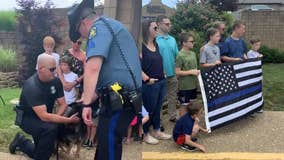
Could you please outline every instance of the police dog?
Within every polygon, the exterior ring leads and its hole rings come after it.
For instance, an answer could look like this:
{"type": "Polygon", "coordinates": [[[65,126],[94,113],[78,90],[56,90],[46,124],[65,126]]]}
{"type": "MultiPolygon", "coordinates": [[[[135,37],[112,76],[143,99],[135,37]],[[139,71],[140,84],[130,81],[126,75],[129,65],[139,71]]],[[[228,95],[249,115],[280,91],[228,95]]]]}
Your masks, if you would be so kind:
{"type": "Polygon", "coordinates": [[[83,138],[86,132],[86,128],[84,124],[83,120],[81,116],[83,107],[81,103],[71,103],[67,108],[64,114],[64,116],[69,117],[76,113],[78,113],[78,117],[80,118],[80,122],[75,124],[64,124],[59,126],[58,141],[58,149],[60,156],[63,156],[65,160],[66,159],[78,159],[80,156],[80,152],[82,141],[83,138]]]}

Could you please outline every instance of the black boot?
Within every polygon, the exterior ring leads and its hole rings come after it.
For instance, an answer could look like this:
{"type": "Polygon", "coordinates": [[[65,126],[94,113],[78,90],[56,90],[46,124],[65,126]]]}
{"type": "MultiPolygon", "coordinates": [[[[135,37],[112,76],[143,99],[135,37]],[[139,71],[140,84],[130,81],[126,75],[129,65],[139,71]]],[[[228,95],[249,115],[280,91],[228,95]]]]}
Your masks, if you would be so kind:
{"type": "Polygon", "coordinates": [[[19,133],[18,132],[15,136],[15,137],[12,142],[11,142],[9,146],[9,150],[11,154],[15,154],[15,152],[17,148],[18,146],[19,148],[19,145],[24,138],[24,136],[19,133]]]}

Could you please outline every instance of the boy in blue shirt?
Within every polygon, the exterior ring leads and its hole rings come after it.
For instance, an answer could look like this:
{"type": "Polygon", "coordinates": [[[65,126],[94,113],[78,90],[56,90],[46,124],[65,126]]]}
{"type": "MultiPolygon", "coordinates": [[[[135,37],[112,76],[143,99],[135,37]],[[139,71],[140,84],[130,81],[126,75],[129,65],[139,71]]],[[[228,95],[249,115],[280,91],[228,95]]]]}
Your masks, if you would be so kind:
{"type": "Polygon", "coordinates": [[[226,39],[222,47],[221,48],[221,59],[225,62],[231,62],[243,60],[248,58],[247,57],[246,55],[247,49],[244,40],[241,38],[244,36],[245,32],[245,23],[241,21],[237,20],[238,21],[235,21],[232,27],[233,29],[231,36],[226,39]]]}
{"type": "Polygon", "coordinates": [[[198,116],[199,117],[202,112],[201,107],[201,105],[195,102],[191,102],[186,106],[187,108],[187,113],[183,116],[177,121],[173,130],[173,138],[175,142],[179,145],[181,149],[188,151],[194,151],[197,149],[202,150],[200,151],[205,152],[205,148],[203,145],[196,143],[197,139],[196,137],[199,131],[201,131],[205,133],[208,133],[208,131],[198,125],[199,120],[198,116]]]}

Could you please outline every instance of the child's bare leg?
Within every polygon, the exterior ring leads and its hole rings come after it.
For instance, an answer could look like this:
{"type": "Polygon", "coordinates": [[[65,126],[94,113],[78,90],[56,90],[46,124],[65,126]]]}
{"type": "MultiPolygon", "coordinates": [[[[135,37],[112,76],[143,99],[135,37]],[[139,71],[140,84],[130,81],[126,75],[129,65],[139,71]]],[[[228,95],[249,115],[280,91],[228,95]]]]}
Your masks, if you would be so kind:
{"type": "Polygon", "coordinates": [[[91,128],[90,126],[90,135],[89,139],[92,143],[94,140],[94,138],[96,134],[96,127],[94,124],[91,128]]]}
{"type": "Polygon", "coordinates": [[[126,144],[130,144],[131,140],[132,127],[133,126],[129,125],[127,133],[126,141],[125,142],[126,144]]]}
{"type": "Polygon", "coordinates": [[[184,105],[180,105],[179,110],[179,117],[181,117],[187,113],[186,107],[184,105]]]}
{"type": "Polygon", "coordinates": [[[200,128],[198,124],[199,123],[195,123],[193,127],[192,134],[191,136],[194,137],[196,137],[200,129],[200,128]]]}
{"type": "Polygon", "coordinates": [[[139,137],[142,137],[143,133],[143,129],[142,124],[139,124],[139,137]]]}
{"type": "Polygon", "coordinates": [[[87,140],[90,140],[91,132],[91,127],[89,126],[87,126],[87,137],[86,135],[87,140]]]}

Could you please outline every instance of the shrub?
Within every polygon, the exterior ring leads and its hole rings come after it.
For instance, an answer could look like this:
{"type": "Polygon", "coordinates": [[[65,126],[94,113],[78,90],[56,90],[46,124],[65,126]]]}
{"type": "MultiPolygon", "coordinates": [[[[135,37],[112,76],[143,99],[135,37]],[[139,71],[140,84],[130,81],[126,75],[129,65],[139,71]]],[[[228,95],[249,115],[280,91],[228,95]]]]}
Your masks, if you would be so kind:
{"type": "Polygon", "coordinates": [[[59,34],[60,22],[55,16],[52,10],[53,6],[50,0],[47,0],[44,6],[42,6],[34,0],[16,0],[19,7],[17,11],[18,24],[17,37],[22,45],[24,46],[20,53],[24,58],[25,62],[21,63],[20,72],[21,73],[19,78],[21,82],[31,76],[35,72],[35,68],[38,55],[44,52],[42,41],[44,37],[48,35],[54,37],[56,44],[60,44],[62,39],[58,36],[59,34]]]}
{"type": "Polygon", "coordinates": [[[262,45],[259,51],[259,52],[263,54],[264,55],[263,58],[263,62],[266,63],[284,63],[284,51],[279,49],[273,48],[269,48],[268,46],[262,45]]]}
{"type": "Polygon", "coordinates": [[[188,5],[183,3],[179,3],[176,10],[175,14],[170,18],[172,23],[172,25],[171,34],[175,37],[178,42],[179,40],[179,34],[182,32],[193,32],[195,37],[195,46],[193,51],[199,54],[199,50],[201,46],[205,43],[205,38],[206,30],[210,27],[212,26],[213,22],[218,21],[224,21],[228,27],[225,28],[229,28],[232,22],[232,16],[231,14],[218,12],[211,6],[207,4],[192,4],[188,5]]]}
{"type": "Polygon", "coordinates": [[[16,55],[15,51],[14,51],[10,49],[4,49],[4,48],[0,46],[0,58],[1,56],[0,63],[0,70],[1,72],[5,72],[16,71],[17,67],[17,62],[16,55]]]}
{"type": "Polygon", "coordinates": [[[0,31],[14,31],[16,27],[16,13],[13,11],[0,11],[0,31]]]}

